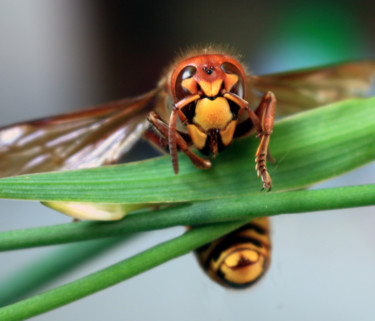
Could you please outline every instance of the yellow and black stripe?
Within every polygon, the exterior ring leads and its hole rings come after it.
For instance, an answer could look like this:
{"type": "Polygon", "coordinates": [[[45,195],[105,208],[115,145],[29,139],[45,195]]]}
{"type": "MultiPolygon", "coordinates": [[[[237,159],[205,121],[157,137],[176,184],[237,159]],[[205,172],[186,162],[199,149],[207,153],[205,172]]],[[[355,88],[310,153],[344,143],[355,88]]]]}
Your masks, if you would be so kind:
{"type": "Polygon", "coordinates": [[[196,254],[201,266],[211,278],[222,285],[238,289],[249,287],[260,279],[264,274],[270,264],[271,247],[270,234],[270,226],[268,217],[254,219],[239,229],[219,239],[196,250],[196,254]]]}

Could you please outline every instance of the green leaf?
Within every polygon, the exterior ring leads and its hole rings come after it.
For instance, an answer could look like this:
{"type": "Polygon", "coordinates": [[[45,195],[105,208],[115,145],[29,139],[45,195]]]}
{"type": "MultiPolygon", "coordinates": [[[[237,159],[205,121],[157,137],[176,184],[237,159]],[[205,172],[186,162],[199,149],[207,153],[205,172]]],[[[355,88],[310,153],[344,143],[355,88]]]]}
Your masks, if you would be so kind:
{"type": "Polygon", "coordinates": [[[290,213],[295,213],[363,206],[375,205],[375,184],[367,185],[303,191],[293,191],[277,193],[262,193],[256,197],[243,196],[227,198],[219,200],[210,200],[161,209],[156,211],[146,211],[139,213],[130,214],[120,222],[103,222],[89,221],[31,228],[22,230],[0,232],[0,251],[80,241],[98,238],[122,236],[132,233],[165,228],[180,225],[185,226],[207,224],[245,219],[249,220],[259,217],[290,213]]]}
{"type": "Polygon", "coordinates": [[[130,240],[131,236],[119,238],[110,238],[69,244],[53,249],[45,255],[39,256],[33,261],[29,262],[25,266],[21,266],[12,273],[9,273],[5,278],[0,280],[0,307],[4,306],[26,297],[34,292],[39,291],[47,285],[81,265],[86,264],[96,256],[106,253],[115,246],[130,240]]]}
{"type": "MultiPolygon", "coordinates": [[[[52,201],[94,202],[101,203],[138,204],[147,205],[165,203],[188,202],[258,193],[262,185],[254,170],[254,154],[259,142],[254,136],[236,142],[218,157],[209,171],[197,170],[183,154],[179,154],[180,166],[180,173],[174,176],[169,156],[129,164],[64,172],[37,174],[0,179],[0,198],[52,201]]],[[[375,98],[348,100],[306,112],[277,122],[271,138],[270,150],[277,163],[269,165],[269,171],[273,181],[274,192],[303,188],[354,169],[375,159],[375,98]]]]}
{"type": "Polygon", "coordinates": [[[24,300],[7,306],[0,309],[0,320],[23,320],[53,309],[93,293],[130,278],[176,257],[186,254],[192,250],[209,242],[239,227],[244,222],[234,222],[201,227],[190,230],[181,236],[160,244],[114,265],[75,281],[24,300]]]}
{"type": "Polygon", "coordinates": [[[129,278],[166,261],[183,254],[232,230],[251,218],[282,213],[296,213],[301,211],[375,204],[375,186],[371,185],[325,190],[284,192],[293,189],[300,189],[353,169],[375,159],[375,98],[346,101],[301,114],[281,121],[276,124],[270,148],[277,163],[269,166],[276,193],[259,193],[261,184],[253,169],[253,158],[258,142],[254,137],[236,142],[214,162],[214,167],[208,171],[197,170],[184,155],[180,155],[181,173],[177,177],[173,173],[168,156],[142,162],[111,167],[58,173],[40,174],[9,178],[0,180],[0,197],[49,201],[92,202],[119,205],[124,208],[167,203],[185,203],[173,208],[168,208],[155,212],[135,213],[120,223],[85,222],[63,226],[49,227],[32,230],[16,231],[4,233],[1,243],[8,238],[7,249],[25,246],[45,245],[49,242],[61,243],[66,236],[71,241],[106,236],[182,224],[199,224],[229,221],[196,228],[182,236],[164,243],[108,268],[63,286],[0,309],[0,320],[19,320],[39,314],[90,294],[129,278]],[[24,241],[34,233],[30,243],[16,243],[24,241]]]}

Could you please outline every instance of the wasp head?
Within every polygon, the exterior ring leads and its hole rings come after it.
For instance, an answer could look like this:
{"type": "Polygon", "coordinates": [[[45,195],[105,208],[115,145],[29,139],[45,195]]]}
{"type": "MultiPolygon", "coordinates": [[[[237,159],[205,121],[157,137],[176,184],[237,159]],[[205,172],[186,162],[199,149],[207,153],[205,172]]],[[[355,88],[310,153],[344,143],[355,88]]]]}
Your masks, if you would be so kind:
{"type": "Polygon", "coordinates": [[[231,143],[236,127],[239,114],[241,108],[231,101],[228,101],[223,95],[226,93],[231,93],[243,98],[244,96],[245,73],[240,63],[235,59],[229,56],[220,54],[206,54],[187,58],[179,63],[170,76],[170,93],[175,103],[177,103],[190,96],[198,96],[199,98],[185,105],[178,110],[178,114],[181,121],[186,125],[188,133],[194,145],[204,154],[213,157],[231,143]]]}
{"type": "Polygon", "coordinates": [[[245,73],[240,63],[235,59],[231,57],[223,55],[210,54],[192,57],[184,60],[178,64],[171,77],[171,85],[170,83],[171,92],[175,102],[176,102],[191,94],[200,94],[202,98],[207,98],[212,99],[220,95],[222,91],[235,93],[241,97],[244,95],[244,85],[245,73]]]}

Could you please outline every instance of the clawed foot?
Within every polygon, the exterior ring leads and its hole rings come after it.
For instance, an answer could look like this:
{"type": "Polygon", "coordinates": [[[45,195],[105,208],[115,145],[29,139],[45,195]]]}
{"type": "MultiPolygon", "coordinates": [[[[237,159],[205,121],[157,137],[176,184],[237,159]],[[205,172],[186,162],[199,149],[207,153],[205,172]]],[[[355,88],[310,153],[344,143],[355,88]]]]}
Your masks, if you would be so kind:
{"type": "Polygon", "coordinates": [[[256,156],[255,160],[256,164],[255,168],[257,172],[257,176],[262,178],[263,186],[261,190],[268,189],[268,191],[270,191],[272,187],[272,181],[270,176],[267,170],[266,163],[267,154],[261,154],[260,155],[256,155],[256,156]]]}
{"type": "Polygon", "coordinates": [[[267,171],[266,173],[265,171],[265,174],[262,174],[263,187],[262,187],[261,191],[265,190],[263,189],[268,189],[268,192],[271,191],[272,187],[272,181],[270,176],[267,171]]]}

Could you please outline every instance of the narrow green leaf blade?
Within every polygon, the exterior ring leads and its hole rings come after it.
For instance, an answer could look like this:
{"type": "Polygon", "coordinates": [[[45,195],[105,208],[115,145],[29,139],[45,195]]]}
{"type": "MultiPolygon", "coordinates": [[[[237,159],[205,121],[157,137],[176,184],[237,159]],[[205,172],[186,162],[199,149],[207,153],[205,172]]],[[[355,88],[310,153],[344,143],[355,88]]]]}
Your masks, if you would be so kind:
{"type": "Polygon", "coordinates": [[[122,221],[116,222],[83,221],[72,224],[68,223],[56,225],[0,232],[0,251],[81,241],[90,239],[118,237],[137,232],[166,228],[178,225],[186,226],[208,224],[238,220],[251,220],[258,217],[290,213],[297,213],[355,207],[375,205],[375,184],[369,185],[351,186],[314,190],[302,190],[277,193],[263,193],[254,197],[243,196],[199,202],[166,208],[155,211],[148,210],[143,212],[130,214],[122,221]]]}
{"type": "Polygon", "coordinates": [[[241,226],[244,222],[240,222],[222,223],[209,226],[200,227],[190,230],[181,236],[160,244],[116,264],[97,272],[67,284],[32,297],[4,307],[0,308],[0,320],[4,321],[7,320],[23,320],[69,303],[121,282],[172,259],[188,253],[192,250],[209,242],[241,226]]]}
{"type": "MultiPolygon", "coordinates": [[[[169,156],[129,164],[82,170],[53,173],[38,174],[0,179],[0,198],[52,201],[70,201],[133,204],[180,202],[214,199],[259,192],[262,185],[254,170],[254,155],[259,141],[254,136],[236,142],[218,157],[209,171],[197,170],[183,154],[179,154],[180,166],[180,175],[174,175],[169,156]]],[[[270,150],[277,163],[269,165],[269,171],[273,181],[273,191],[279,191],[303,188],[354,169],[375,159],[375,98],[348,100],[303,113],[277,122],[271,138],[270,150]]]]}

